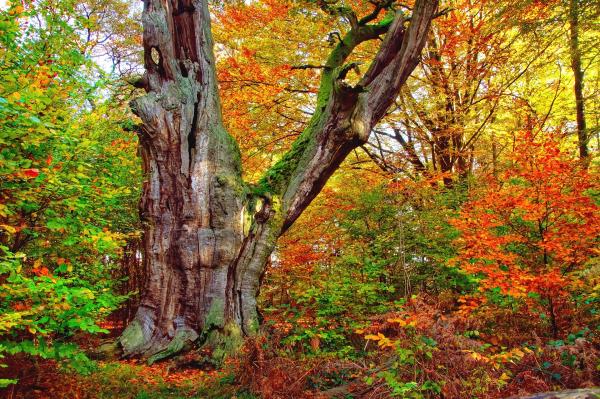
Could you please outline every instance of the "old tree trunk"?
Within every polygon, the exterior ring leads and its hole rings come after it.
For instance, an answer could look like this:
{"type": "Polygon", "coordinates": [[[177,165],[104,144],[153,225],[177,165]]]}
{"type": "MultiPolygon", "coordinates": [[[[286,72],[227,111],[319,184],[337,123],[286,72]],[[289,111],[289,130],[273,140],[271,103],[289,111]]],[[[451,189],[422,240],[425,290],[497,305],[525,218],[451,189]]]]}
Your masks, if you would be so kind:
{"type": "Polygon", "coordinates": [[[152,362],[179,352],[194,343],[208,345],[223,353],[239,345],[241,338],[256,331],[259,323],[256,302],[261,276],[277,239],[301,214],[349,152],[366,141],[371,130],[383,116],[417,63],[437,6],[437,0],[417,0],[409,19],[399,11],[394,17],[373,23],[389,2],[381,2],[370,16],[359,19],[345,10],[344,14],[352,27],[333,49],[325,64],[313,117],[305,130],[286,155],[267,172],[257,185],[245,184],[241,177],[241,162],[237,144],[223,127],[216,76],[209,13],[206,0],[145,0],[143,14],[145,62],[146,73],[139,83],[148,93],[132,102],[132,109],[143,121],[140,134],[141,154],[146,175],[140,209],[145,228],[143,251],[149,280],[135,318],[118,340],[126,356],[145,356],[152,362]],[[384,38],[368,70],[355,87],[343,81],[352,66],[345,63],[356,46],[363,42],[384,38]]]}

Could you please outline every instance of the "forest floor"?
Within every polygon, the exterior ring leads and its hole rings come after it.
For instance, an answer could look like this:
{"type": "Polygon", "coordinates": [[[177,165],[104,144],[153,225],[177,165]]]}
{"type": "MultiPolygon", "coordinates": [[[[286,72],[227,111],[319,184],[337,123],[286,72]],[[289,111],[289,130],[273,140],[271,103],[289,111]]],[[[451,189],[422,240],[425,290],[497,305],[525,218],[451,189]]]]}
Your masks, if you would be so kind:
{"type": "MultiPolygon", "coordinates": [[[[55,360],[34,359],[22,357],[6,358],[7,370],[18,370],[17,375],[6,376],[18,379],[18,383],[0,391],[0,398],[13,399],[175,399],[191,398],[212,399],[254,399],[255,397],[235,384],[235,376],[232,368],[226,366],[219,370],[198,366],[184,356],[175,361],[169,360],[149,365],[143,361],[123,359],[98,360],[88,373],[78,373],[60,366],[55,360]]],[[[110,338],[88,335],[77,337],[81,347],[91,354],[103,343],[115,339],[122,329],[109,323],[102,325],[110,331],[110,338]]]]}
{"type": "Polygon", "coordinates": [[[225,372],[212,371],[208,372],[192,368],[171,370],[168,363],[162,363],[150,366],[130,361],[98,362],[98,369],[87,376],[60,371],[52,363],[38,364],[38,370],[32,369],[25,373],[18,384],[6,390],[6,399],[24,398],[31,399],[107,399],[121,398],[127,399],[205,398],[209,399],[226,398],[250,399],[255,397],[232,385],[233,378],[225,372]]]}
{"type": "MultiPolygon", "coordinates": [[[[0,378],[18,379],[18,383],[0,391],[1,399],[284,399],[359,398],[380,399],[394,397],[407,398],[490,399],[522,397],[532,393],[600,386],[600,347],[594,337],[587,338],[572,334],[565,340],[520,345],[519,332],[513,329],[513,336],[474,334],[460,325],[465,322],[461,317],[440,316],[431,304],[416,299],[402,312],[393,312],[369,317],[370,327],[349,337],[355,348],[354,352],[332,352],[313,336],[306,348],[296,342],[284,344],[281,337],[289,335],[274,327],[265,329],[259,336],[247,340],[243,348],[217,369],[206,360],[210,354],[204,350],[192,352],[148,366],[143,360],[121,359],[97,360],[85,370],[71,362],[61,365],[56,361],[18,354],[1,359],[8,366],[0,369],[0,378]],[[508,345],[497,341],[504,338],[518,342],[508,345]]],[[[115,341],[124,325],[107,322],[100,325],[111,332],[106,336],[83,334],[70,337],[69,342],[75,343],[89,355],[98,354],[101,344],[115,341]]]]}
{"type": "MultiPolygon", "coordinates": [[[[381,369],[386,362],[384,352],[374,352],[375,357],[351,361],[325,355],[296,357],[282,355],[273,349],[272,337],[266,335],[261,338],[249,340],[238,356],[230,359],[219,369],[212,368],[199,361],[198,355],[194,352],[151,365],[139,360],[110,359],[96,361],[88,373],[78,373],[51,360],[18,356],[2,359],[8,367],[0,369],[0,378],[17,378],[18,383],[0,391],[0,398],[13,399],[265,399],[314,399],[328,397],[361,398],[390,398],[390,386],[383,381],[365,382],[371,378],[374,365],[381,369]]],[[[531,351],[521,362],[509,360],[508,365],[498,368],[482,357],[463,349],[457,350],[450,341],[445,342],[438,338],[442,347],[434,356],[418,357],[418,366],[428,370],[437,367],[442,373],[444,397],[456,399],[478,398],[495,399],[547,391],[597,386],[598,374],[589,371],[597,362],[596,352],[586,344],[580,365],[573,370],[563,365],[565,353],[576,353],[577,345],[565,345],[562,352],[552,350],[534,355],[531,351]],[[508,373],[515,376],[500,385],[508,373]],[[472,384],[473,392],[465,396],[472,384]],[[534,367],[543,364],[539,371],[534,367]],[[473,383],[471,374],[477,377],[473,383]],[[494,388],[501,385],[503,389],[494,388]]],[[[78,343],[90,354],[106,340],[90,335],[77,338],[78,343]]],[[[424,394],[415,396],[394,395],[400,397],[422,398],[443,396],[424,394]]],[[[404,336],[403,341],[413,348],[418,347],[404,336]]],[[[113,329],[110,340],[115,339],[119,330],[113,329]]]]}
{"type": "Polygon", "coordinates": [[[149,366],[142,362],[127,360],[97,361],[97,368],[86,376],[60,369],[54,361],[41,361],[35,365],[21,369],[19,373],[19,383],[5,390],[0,396],[9,399],[163,399],[190,398],[223,399],[227,398],[250,399],[255,397],[234,385],[234,375],[225,370],[217,371],[207,371],[192,367],[176,367],[170,362],[163,362],[149,366]]]}

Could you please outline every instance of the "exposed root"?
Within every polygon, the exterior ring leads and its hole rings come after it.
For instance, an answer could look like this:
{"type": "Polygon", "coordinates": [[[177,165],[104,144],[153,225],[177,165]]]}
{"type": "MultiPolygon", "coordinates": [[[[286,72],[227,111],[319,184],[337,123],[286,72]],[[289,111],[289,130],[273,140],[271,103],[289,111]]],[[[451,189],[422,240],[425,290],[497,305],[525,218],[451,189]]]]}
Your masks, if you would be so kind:
{"type": "Polygon", "coordinates": [[[89,357],[96,360],[114,360],[119,358],[122,353],[122,349],[117,341],[111,339],[106,341],[100,345],[86,351],[89,357]]]}
{"type": "Polygon", "coordinates": [[[146,337],[143,330],[142,325],[138,320],[133,320],[126,328],[118,339],[117,341],[120,345],[123,351],[123,356],[128,357],[138,355],[143,355],[149,347],[149,337],[146,337]]]}
{"type": "Polygon", "coordinates": [[[186,328],[177,330],[172,340],[167,345],[165,348],[158,351],[148,358],[147,363],[150,365],[159,360],[170,358],[182,352],[187,351],[193,348],[194,342],[198,339],[199,335],[192,329],[186,328]]]}
{"type": "Polygon", "coordinates": [[[518,396],[520,397],[515,396],[508,399],[600,399],[600,389],[596,388],[593,389],[582,389],[559,391],[540,393],[528,396],[518,396]]]}
{"type": "Polygon", "coordinates": [[[137,320],[133,320],[118,339],[116,345],[118,349],[122,349],[122,357],[137,357],[146,358],[149,365],[161,360],[167,359],[189,351],[197,347],[199,352],[210,353],[210,359],[205,360],[218,367],[228,355],[236,353],[244,343],[244,336],[240,327],[232,323],[228,323],[222,328],[217,328],[213,326],[199,334],[193,329],[186,327],[177,329],[172,339],[166,338],[144,330],[141,323],[137,320]]]}

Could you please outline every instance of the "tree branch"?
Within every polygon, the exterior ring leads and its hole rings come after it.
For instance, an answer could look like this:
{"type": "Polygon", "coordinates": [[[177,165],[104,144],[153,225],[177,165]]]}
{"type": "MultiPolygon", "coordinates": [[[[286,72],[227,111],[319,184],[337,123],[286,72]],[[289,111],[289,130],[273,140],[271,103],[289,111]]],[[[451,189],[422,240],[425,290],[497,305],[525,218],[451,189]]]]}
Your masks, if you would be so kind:
{"type": "Polygon", "coordinates": [[[400,12],[374,25],[359,25],[351,29],[333,49],[326,62],[322,74],[315,112],[306,129],[293,145],[290,151],[266,173],[259,183],[258,190],[268,192],[281,200],[282,225],[281,232],[287,230],[320,191],[328,179],[350,152],[367,141],[372,128],[378,123],[397,96],[401,87],[418,63],[420,54],[425,42],[431,20],[437,8],[438,0],[417,0],[409,24],[405,29],[406,17],[400,12]],[[387,32],[374,61],[358,85],[352,87],[343,80],[352,64],[344,66],[349,56],[360,43],[377,38],[387,32]]]}

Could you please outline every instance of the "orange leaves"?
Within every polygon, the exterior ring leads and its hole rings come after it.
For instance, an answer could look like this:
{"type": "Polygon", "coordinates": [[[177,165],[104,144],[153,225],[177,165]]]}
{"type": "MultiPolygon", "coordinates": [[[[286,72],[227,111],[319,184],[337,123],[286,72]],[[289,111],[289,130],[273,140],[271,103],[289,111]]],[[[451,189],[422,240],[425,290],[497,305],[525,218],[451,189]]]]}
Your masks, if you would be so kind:
{"type": "Polygon", "coordinates": [[[42,264],[42,260],[41,259],[37,259],[34,263],[31,272],[35,275],[39,277],[48,277],[52,276],[52,274],[48,268],[42,264]]]}
{"type": "Polygon", "coordinates": [[[283,0],[262,0],[243,5],[238,4],[226,8],[225,17],[221,21],[232,31],[251,24],[259,24],[266,25],[275,20],[283,18],[287,15],[291,8],[291,2],[283,0]]]}
{"type": "Polygon", "coordinates": [[[304,128],[312,112],[311,106],[314,100],[310,95],[316,92],[320,69],[292,69],[292,65],[319,65],[329,50],[323,43],[330,27],[314,16],[300,11],[306,9],[294,1],[258,0],[251,2],[243,2],[215,8],[214,17],[220,22],[213,27],[216,44],[217,70],[226,128],[239,142],[246,180],[253,181],[260,177],[262,171],[274,164],[304,128]]]}
{"type": "Polygon", "coordinates": [[[51,273],[48,268],[44,267],[40,267],[42,268],[34,269],[33,272],[34,274],[40,277],[46,277],[51,276],[51,273]]]}
{"type": "Polygon", "coordinates": [[[456,314],[463,317],[466,317],[474,311],[482,306],[486,301],[486,299],[482,297],[465,296],[458,299],[459,304],[459,308],[456,314]]]}
{"type": "Polygon", "coordinates": [[[17,17],[21,16],[21,15],[25,10],[23,6],[19,4],[18,5],[11,7],[9,11],[8,12],[9,15],[17,17]]]}
{"type": "Polygon", "coordinates": [[[405,317],[403,318],[393,318],[387,319],[388,324],[389,323],[395,323],[399,325],[401,327],[413,327],[417,326],[417,319],[413,317],[405,317]]]}
{"type": "Polygon", "coordinates": [[[26,303],[20,302],[16,303],[15,303],[11,306],[13,310],[18,311],[25,311],[30,309],[31,307],[31,305],[26,303]]]}
{"type": "MultiPolygon", "coordinates": [[[[598,190],[597,176],[591,174],[576,161],[561,150],[558,142],[551,137],[536,138],[528,131],[519,133],[516,147],[510,157],[510,164],[495,177],[491,175],[484,178],[481,187],[471,193],[470,199],[463,207],[459,217],[451,222],[460,230],[461,236],[456,242],[459,247],[459,255],[455,260],[464,271],[480,277],[480,292],[485,293],[499,288],[501,294],[521,299],[534,305],[532,294],[561,301],[576,284],[574,274],[593,256],[597,238],[600,234],[600,210],[590,197],[590,190],[598,190]]],[[[464,310],[477,308],[466,302],[462,306],[464,310]]]]}
{"type": "MultiPolygon", "coordinates": [[[[500,60],[496,57],[501,56],[500,47],[501,36],[490,29],[490,20],[487,2],[481,2],[475,7],[470,0],[454,2],[452,10],[442,17],[435,21],[438,36],[439,56],[451,59],[455,62],[462,59],[466,60],[469,64],[467,72],[471,74],[470,79],[489,72],[490,62],[495,63],[500,60]],[[474,54],[478,54],[486,62],[480,65],[476,65],[474,54]],[[478,70],[479,66],[484,70],[478,70]]],[[[431,65],[441,62],[435,56],[427,60],[431,65]]]]}

